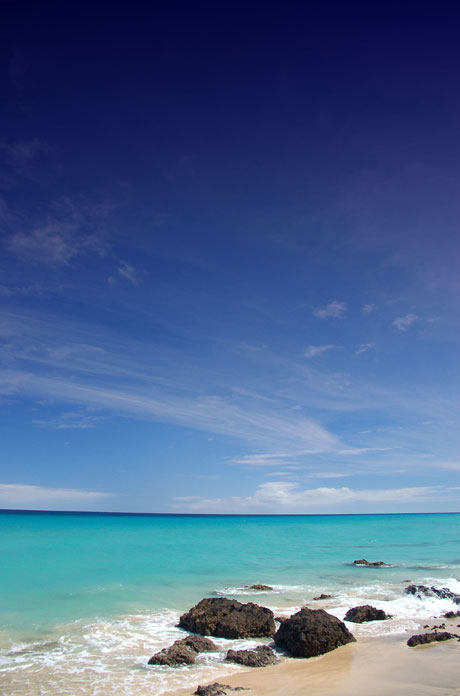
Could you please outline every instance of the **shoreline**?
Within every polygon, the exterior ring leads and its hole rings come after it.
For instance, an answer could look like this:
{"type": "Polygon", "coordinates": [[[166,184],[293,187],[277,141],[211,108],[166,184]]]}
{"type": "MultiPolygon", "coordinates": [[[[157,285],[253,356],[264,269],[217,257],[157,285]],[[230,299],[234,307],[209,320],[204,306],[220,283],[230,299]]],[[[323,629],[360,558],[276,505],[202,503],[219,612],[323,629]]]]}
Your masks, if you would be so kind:
{"type": "MultiPolygon", "coordinates": [[[[313,696],[356,696],[359,692],[366,696],[460,696],[460,644],[457,639],[410,648],[405,644],[409,637],[415,633],[430,632],[422,626],[445,622],[445,631],[460,634],[459,617],[451,620],[430,618],[419,622],[417,630],[391,635],[365,637],[318,657],[308,658],[287,658],[275,665],[261,668],[254,668],[214,679],[210,683],[217,682],[231,686],[246,689],[248,696],[306,696],[307,692],[313,696]]],[[[162,696],[192,696],[199,683],[186,688],[163,692],[162,696]]]]}

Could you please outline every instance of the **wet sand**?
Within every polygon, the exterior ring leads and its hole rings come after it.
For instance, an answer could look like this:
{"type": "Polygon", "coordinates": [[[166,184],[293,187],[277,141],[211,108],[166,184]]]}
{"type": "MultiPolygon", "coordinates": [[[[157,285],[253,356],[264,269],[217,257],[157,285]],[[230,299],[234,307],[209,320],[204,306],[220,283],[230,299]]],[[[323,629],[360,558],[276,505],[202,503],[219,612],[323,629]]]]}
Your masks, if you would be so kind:
{"type": "MultiPolygon", "coordinates": [[[[460,696],[460,642],[454,639],[445,642],[410,648],[405,643],[414,631],[403,635],[369,638],[344,646],[318,658],[302,659],[288,659],[275,666],[248,671],[219,678],[219,682],[248,689],[248,696],[370,696],[460,696]]],[[[445,621],[447,630],[460,635],[459,620],[445,621]]],[[[174,696],[191,696],[198,685],[194,684],[189,688],[174,692],[174,696]]],[[[428,622],[431,626],[442,621],[430,619],[422,623],[417,633],[428,632],[422,626],[428,622]]]]}

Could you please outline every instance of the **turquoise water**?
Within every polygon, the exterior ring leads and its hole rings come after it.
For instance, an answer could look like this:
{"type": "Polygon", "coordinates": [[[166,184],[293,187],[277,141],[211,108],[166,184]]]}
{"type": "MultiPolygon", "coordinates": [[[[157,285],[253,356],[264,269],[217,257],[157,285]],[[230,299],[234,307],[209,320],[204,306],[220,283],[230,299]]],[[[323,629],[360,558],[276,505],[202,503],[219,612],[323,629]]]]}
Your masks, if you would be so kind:
{"type": "MultiPolygon", "coordinates": [[[[335,595],[326,608],[339,615],[356,602],[392,603],[392,611],[402,622],[417,614],[434,612],[434,606],[403,595],[403,581],[446,584],[458,591],[460,572],[460,514],[335,516],[172,516],[80,514],[0,512],[0,619],[1,645],[8,659],[17,644],[26,645],[49,641],[71,647],[76,660],[88,652],[88,635],[105,635],[101,643],[119,640],[133,641],[133,662],[138,670],[145,656],[175,636],[177,615],[206,595],[220,594],[263,603],[278,611],[297,608],[323,591],[335,595]],[[361,558],[389,562],[389,568],[363,568],[352,566],[352,560],[361,558]],[[240,588],[257,582],[275,586],[275,592],[259,595],[240,588]]],[[[34,693],[33,664],[42,664],[37,656],[31,662],[28,686],[10,693],[34,693]]],[[[135,687],[125,682],[122,690],[113,685],[113,693],[130,694],[135,687]]],[[[98,639],[94,637],[94,657],[104,669],[104,658],[98,652],[98,639]]],[[[7,673],[15,673],[19,660],[15,658],[12,663],[6,659],[7,673]]],[[[36,693],[49,693],[37,682],[36,693]]],[[[58,660],[45,663],[51,670],[58,660]]],[[[396,631],[404,626],[396,623],[396,631]]],[[[143,690],[136,684],[137,694],[143,690]]]]}

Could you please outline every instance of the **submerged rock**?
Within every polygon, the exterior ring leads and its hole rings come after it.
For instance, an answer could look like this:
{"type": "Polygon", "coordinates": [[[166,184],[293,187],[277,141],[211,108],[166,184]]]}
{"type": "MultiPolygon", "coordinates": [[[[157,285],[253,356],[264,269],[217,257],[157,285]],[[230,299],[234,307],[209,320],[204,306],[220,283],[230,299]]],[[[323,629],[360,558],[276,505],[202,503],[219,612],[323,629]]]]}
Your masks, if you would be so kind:
{"type": "Polygon", "coordinates": [[[348,610],[343,620],[356,623],[360,623],[378,620],[386,620],[392,617],[388,615],[383,610],[375,608],[370,605],[361,605],[348,610]]]}
{"type": "Polygon", "coordinates": [[[324,600],[331,599],[332,597],[332,595],[323,593],[318,596],[314,597],[313,598],[314,601],[324,600]]]}
{"type": "Polygon", "coordinates": [[[200,696],[225,696],[229,692],[234,691],[238,691],[247,690],[243,687],[234,687],[220,683],[216,682],[209,685],[199,685],[194,693],[195,695],[200,696]]]}
{"type": "Polygon", "coordinates": [[[173,666],[187,664],[194,664],[196,655],[201,652],[210,652],[218,650],[217,646],[210,640],[201,636],[187,636],[186,638],[175,641],[169,648],[165,648],[152,656],[148,662],[149,665],[164,665],[173,666]]]}
{"type": "Polygon", "coordinates": [[[250,586],[246,586],[245,589],[255,590],[260,591],[273,591],[273,587],[263,584],[254,584],[250,586]]]}
{"type": "Polygon", "coordinates": [[[342,621],[331,615],[322,609],[315,610],[303,608],[281,624],[274,637],[275,644],[287,650],[293,657],[312,657],[326,653],[340,646],[355,641],[354,637],[342,621]]]}
{"type": "Polygon", "coordinates": [[[426,644],[434,642],[442,642],[456,637],[456,635],[448,632],[444,632],[440,633],[429,633],[414,635],[408,639],[407,644],[410,647],[414,647],[419,645],[426,644]]]}
{"type": "Polygon", "coordinates": [[[390,565],[382,561],[372,562],[370,562],[365,559],[358,559],[360,560],[355,560],[353,561],[353,565],[359,566],[372,567],[378,567],[386,566],[390,565]]]}
{"type": "Polygon", "coordinates": [[[441,599],[448,599],[452,601],[457,604],[460,604],[460,595],[453,592],[447,588],[437,588],[433,586],[429,587],[422,585],[410,585],[404,589],[406,594],[410,594],[418,597],[425,596],[433,597],[437,597],[441,599]]]}
{"type": "Polygon", "coordinates": [[[262,667],[277,663],[277,660],[275,654],[271,648],[265,645],[259,645],[255,649],[247,650],[228,650],[226,655],[225,660],[252,667],[262,667]]]}
{"type": "Polygon", "coordinates": [[[251,603],[243,604],[237,601],[224,598],[205,598],[180,617],[179,626],[195,633],[227,638],[239,638],[271,636],[275,633],[274,615],[270,609],[251,603]]]}

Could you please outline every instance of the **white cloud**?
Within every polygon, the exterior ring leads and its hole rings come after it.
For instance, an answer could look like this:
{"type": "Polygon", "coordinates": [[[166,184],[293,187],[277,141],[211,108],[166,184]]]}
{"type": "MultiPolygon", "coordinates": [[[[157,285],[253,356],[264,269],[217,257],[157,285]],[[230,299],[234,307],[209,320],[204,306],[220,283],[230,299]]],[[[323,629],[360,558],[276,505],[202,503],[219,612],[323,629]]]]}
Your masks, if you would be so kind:
{"type": "MultiPolygon", "coordinates": [[[[13,380],[14,388],[38,398],[44,395],[68,402],[78,403],[87,407],[108,408],[113,413],[179,424],[205,431],[238,437],[252,443],[287,446],[314,452],[323,452],[340,449],[344,446],[336,436],[311,419],[267,409],[253,408],[246,403],[239,405],[218,396],[203,396],[193,397],[174,395],[150,386],[147,392],[141,392],[135,387],[128,389],[104,388],[63,378],[44,377],[23,373],[11,373],[5,374],[5,384],[11,389],[13,380]]],[[[0,386],[3,376],[0,372],[0,386]]]]}
{"type": "Polygon", "coordinates": [[[44,428],[60,430],[77,429],[82,430],[95,428],[102,419],[100,416],[91,415],[83,411],[72,411],[62,413],[58,418],[46,419],[33,419],[33,424],[44,428]]]}
{"type": "Polygon", "coordinates": [[[20,296],[24,297],[33,296],[43,296],[44,294],[40,286],[36,284],[28,286],[24,285],[8,285],[0,284],[0,297],[9,297],[20,296]]]}
{"type": "Polygon", "coordinates": [[[374,304],[364,304],[362,311],[364,314],[368,314],[372,312],[376,309],[376,305],[374,304]]]}
{"type": "Polygon", "coordinates": [[[136,287],[140,283],[139,275],[133,265],[124,260],[120,260],[118,269],[117,270],[117,277],[111,275],[108,279],[109,285],[115,285],[121,281],[127,281],[136,287]]]}
{"type": "Polygon", "coordinates": [[[367,343],[365,344],[360,344],[357,348],[355,352],[356,356],[364,353],[368,351],[375,346],[374,345],[373,343],[367,343]]]}
{"type": "Polygon", "coordinates": [[[139,281],[138,274],[136,270],[132,265],[127,262],[122,260],[118,269],[118,274],[123,278],[127,280],[134,285],[138,285],[139,281]]]}
{"type": "Polygon", "coordinates": [[[227,498],[194,498],[193,500],[173,499],[172,507],[176,509],[206,512],[262,512],[281,513],[292,512],[305,513],[322,509],[327,511],[358,504],[363,504],[375,511],[377,505],[379,509],[389,505],[399,505],[402,509],[409,504],[418,503],[425,503],[452,499],[452,492],[456,492],[456,488],[444,488],[440,486],[425,486],[405,488],[362,490],[345,487],[337,488],[331,487],[301,488],[298,483],[286,481],[272,481],[260,484],[252,495],[245,497],[236,496],[227,498]]]}
{"type": "Polygon", "coordinates": [[[10,227],[14,227],[14,231],[5,238],[4,243],[8,252],[32,263],[45,263],[49,264],[66,265],[78,256],[88,253],[105,254],[107,250],[103,234],[95,228],[95,221],[106,214],[103,206],[96,207],[87,204],[77,205],[71,198],[62,198],[50,204],[45,220],[27,219],[11,216],[10,227]]]}
{"type": "Polygon", "coordinates": [[[329,350],[338,347],[332,344],[328,344],[326,345],[318,345],[320,346],[311,345],[307,347],[304,353],[304,358],[312,358],[320,355],[329,350]]]}
{"type": "Polygon", "coordinates": [[[0,140],[0,151],[4,152],[9,159],[12,165],[23,173],[24,167],[41,155],[49,152],[49,145],[44,141],[34,137],[33,139],[26,141],[9,142],[4,140],[0,140]]]}
{"type": "Polygon", "coordinates": [[[351,473],[341,472],[334,472],[336,471],[329,472],[327,471],[323,472],[312,472],[304,474],[304,478],[315,479],[329,479],[346,478],[351,476],[351,473]]]}
{"type": "Polygon", "coordinates": [[[51,263],[66,264],[80,252],[80,244],[75,235],[78,226],[73,223],[51,222],[46,225],[29,233],[18,231],[7,240],[6,244],[9,251],[19,256],[32,260],[40,259],[51,263]]]}
{"type": "Polygon", "coordinates": [[[346,303],[334,300],[330,303],[324,308],[319,309],[314,312],[315,316],[322,318],[343,318],[348,309],[346,303]]]}
{"type": "Polygon", "coordinates": [[[407,315],[395,318],[391,324],[401,331],[407,331],[410,325],[411,325],[420,318],[417,315],[411,313],[407,314],[407,315]]]}
{"type": "Polygon", "coordinates": [[[49,506],[74,504],[89,502],[106,498],[111,497],[115,494],[110,493],[84,490],[82,489],[53,488],[34,485],[14,484],[0,484],[0,507],[6,505],[16,507],[33,507],[43,505],[49,506]]]}

